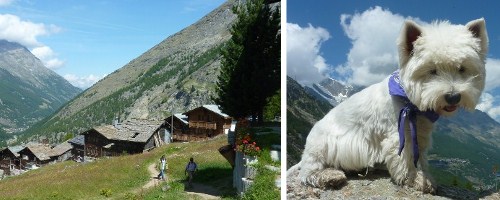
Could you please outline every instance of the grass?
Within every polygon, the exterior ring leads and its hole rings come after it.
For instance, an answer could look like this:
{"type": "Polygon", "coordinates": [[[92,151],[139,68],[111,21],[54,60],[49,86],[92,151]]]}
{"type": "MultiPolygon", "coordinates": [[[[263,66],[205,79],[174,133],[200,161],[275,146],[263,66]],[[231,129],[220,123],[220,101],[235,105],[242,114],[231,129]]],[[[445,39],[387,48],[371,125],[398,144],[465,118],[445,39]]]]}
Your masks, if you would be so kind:
{"type": "Polygon", "coordinates": [[[41,199],[45,198],[58,199],[80,199],[84,197],[88,199],[100,199],[103,193],[111,197],[115,194],[123,193],[145,183],[148,179],[148,174],[144,161],[153,154],[144,154],[142,155],[135,155],[112,158],[113,159],[102,159],[92,163],[81,164],[69,161],[43,167],[39,169],[28,172],[19,176],[9,178],[0,182],[0,191],[2,198],[11,199],[41,199]]]}
{"type": "Polygon", "coordinates": [[[193,181],[212,186],[223,192],[225,199],[236,199],[231,181],[232,167],[218,151],[218,147],[224,146],[227,140],[224,136],[218,138],[203,142],[183,143],[170,144],[147,153],[100,159],[94,162],[82,164],[68,161],[51,165],[0,181],[0,199],[191,199],[195,198],[184,192],[184,167],[191,156],[198,164],[199,172],[193,181]],[[166,154],[169,167],[167,174],[169,180],[168,184],[164,182],[158,186],[145,190],[139,189],[151,178],[147,168],[151,163],[159,162],[160,156],[166,154]],[[162,187],[166,184],[170,185],[170,189],[162,192],[162,187]]]}
{"type": "MultiPolygon", "coordinates": [[[[255,166],[258,172],[256,176],[253,184],[245,193],[241,198],[245,200],[270,199],[280,199],[280,191],[275,185],[275,179],[279,173],[271,170],[265,167],[267,165],[274,166],[280,168],[280,162],[273,161],[270,155],[271,145],[276,144],[281,144],[281,133],[270,133],[268,134],[252,134],[251,136],[262,149],[261,155],[258,158],[259,162],[255,166]]],[[[257,127],[250,130],[251,133],[262,132],[273,132],[272,129],[267,128],[257,127]]]]}

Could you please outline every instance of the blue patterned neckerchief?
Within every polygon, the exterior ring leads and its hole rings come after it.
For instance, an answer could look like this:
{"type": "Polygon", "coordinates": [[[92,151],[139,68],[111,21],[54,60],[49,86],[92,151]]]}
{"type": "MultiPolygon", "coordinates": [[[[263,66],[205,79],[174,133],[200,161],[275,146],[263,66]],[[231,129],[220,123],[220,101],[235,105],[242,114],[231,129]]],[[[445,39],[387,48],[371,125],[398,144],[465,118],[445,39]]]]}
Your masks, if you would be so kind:
{"type": "Polygon", "coordinates": [[[417,135],[416,118],[418,114],[422,114],[432,122],[434,123],[440,116],[434,111],[427,111],[423,112],[418,109],[414,104],[410,102],[401,84],[399,74],[399,69],[391,74],[389,81],[389,91],[390,95],[397,96],[401,98],[406,104],[401,108],[399,116],[398,125],[399,139],[400,137],[399,144],[400,142],[399,148],[398,155],[400,155],[404,147],[405,140],[404,127],[404,123],[407,117],[408,117],[413,146],[413,152],[414,164],[416,168],[419,157],[419,151],[417,139],[417,135]]]}

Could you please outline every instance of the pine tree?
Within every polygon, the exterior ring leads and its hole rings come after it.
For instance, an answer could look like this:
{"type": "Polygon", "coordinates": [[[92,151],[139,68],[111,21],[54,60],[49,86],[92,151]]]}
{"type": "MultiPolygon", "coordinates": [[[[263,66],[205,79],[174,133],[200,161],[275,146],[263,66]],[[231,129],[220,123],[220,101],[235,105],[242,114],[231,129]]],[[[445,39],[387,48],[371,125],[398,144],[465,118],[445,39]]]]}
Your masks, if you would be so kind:
{"type": "Polygon", "coordinates": [[[213,100],[221,106],[222,111],[234,117],[239,118],[252,115],[253,119],[258,118],[261,123],[263,120],[264,108],[269,97],[273,96],[280,87],[280,56],[281,52],[280,17],[280,10],[272,8],[262,0],[248,0],[245,5],[235,6],[232,11],[239,17],[233,25],[231,29],[232,38],[226,45],[222,52],[222,67],[216,89],[217,97],[213,100]]]}

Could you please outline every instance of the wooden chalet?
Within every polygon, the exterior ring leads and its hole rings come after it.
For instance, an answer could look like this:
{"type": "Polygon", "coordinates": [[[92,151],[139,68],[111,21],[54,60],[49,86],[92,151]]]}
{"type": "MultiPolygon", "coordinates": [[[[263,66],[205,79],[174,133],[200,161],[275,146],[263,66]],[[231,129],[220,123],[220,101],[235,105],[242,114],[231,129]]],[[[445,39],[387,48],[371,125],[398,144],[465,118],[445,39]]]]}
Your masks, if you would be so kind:
{"type": "Polygon", "coordinates": [[[39,166],[43,166],[48,164],[52,161],[51,157],[52,153],[52,149],[48,145],[35,143],[29,143],[25,148],[20,151],[19,150],[19,154],[21,159],[21,164],[23,167],[28,165],[29,164],[34,164],[39,166]]]}
{"type": "Polygon", "coordinates": [[[5,174],[10,175],[12,170],[15,169],[20,169],[21,164],[20,160],[20,156],[18,152],[24,148],[21,146],[15,146],[13,147],[8,147],[1,150],[0,151],[0,169],[2,169],[3,170],[5,174]]]}
{"type": "Polygon", "coordinates": [[[168,133],[172,132],[172,128],[171,124],[173,124],[173,132],[171,137],[173,142],[185,141],[189,141],[189,135],[187,134],[189,129],[188,118],[187,116],[179,113],[180,114],[174,114],[173,117],[171,116],[165,119],[165,129],[168,133]]]}
{"type": "Polygon", "coordinates": [[[188,122],[189,130],[187,134],[189,135],[189,140],[197,140],[209,138],[222,134],[227,134],[231,126],[232,118],[226,114],[221,111],[217,105],[204,105],[184,113],[188,118],[188,122]]]}
{"type": "Polygon", "coordinates": [[[85,147],[84,149],[85,143],[85,139],[84,141],[85,136],[83,135],[79,135],[69,140],[68,143],[72,145],[73,148],[72,149],[71,153],[73,157],[72,159],[77,161],[83,159],[84,157],[85,147]]]}
{"type": "Polygon", "coordinates": [[[121,124],[97,126],[81,134],[84,135],[85,147],[85,156],[93,157],[112,156],[117,156],[125,154],[123,153],[132,154],[141,153],[160,146],[164,143],[161,136],[157,130],[157,125],[152,125],[145,121],[128,121],[128,122],[121,124]]]}

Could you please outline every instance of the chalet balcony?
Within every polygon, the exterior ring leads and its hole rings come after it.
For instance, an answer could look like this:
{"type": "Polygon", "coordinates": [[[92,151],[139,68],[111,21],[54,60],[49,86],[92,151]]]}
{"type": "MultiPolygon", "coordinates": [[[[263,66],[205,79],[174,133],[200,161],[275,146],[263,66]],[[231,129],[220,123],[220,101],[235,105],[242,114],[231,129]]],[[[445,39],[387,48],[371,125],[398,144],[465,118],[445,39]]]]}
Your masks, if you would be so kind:
{"type": "Polygon", "coordinates": [[[189,128],[196,128],[207,129],[211,129],[216,130],[216,126],[217,127],[215,122],[211,122],[197,121],[189,121],[189,128]]]}

